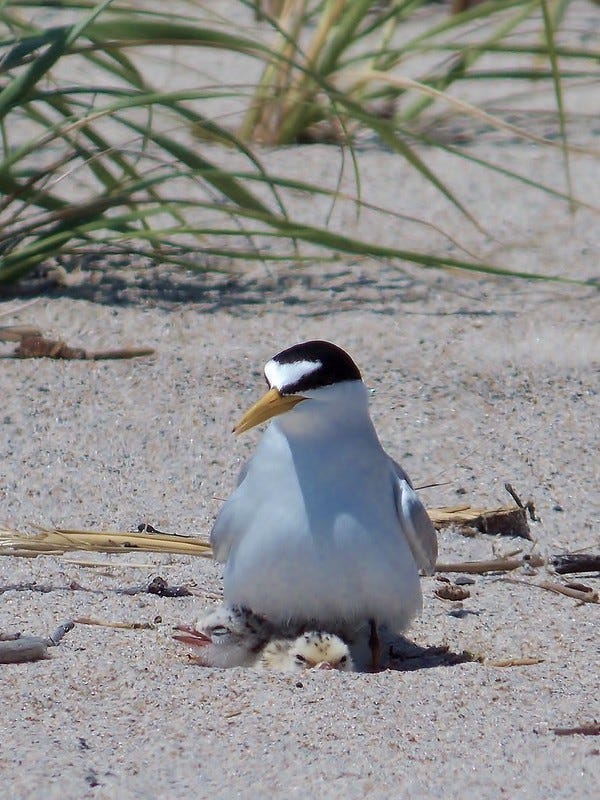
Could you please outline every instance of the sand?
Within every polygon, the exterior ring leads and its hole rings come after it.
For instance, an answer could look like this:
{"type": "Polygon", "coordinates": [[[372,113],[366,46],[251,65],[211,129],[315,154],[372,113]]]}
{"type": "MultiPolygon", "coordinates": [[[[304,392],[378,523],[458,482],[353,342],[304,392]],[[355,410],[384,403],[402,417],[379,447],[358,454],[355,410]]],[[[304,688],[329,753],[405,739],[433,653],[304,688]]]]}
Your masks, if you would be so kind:
{"type": "MultiPolygon", "coordinates": [[[[440,483],[421,492],[430,507],[466,502],[494,506],[508,501],[505,480],[535,504],[542,522],[532,524],[533,541],[441,533],[440,561],[481,558],[522,548],[546,555],[585,548],[600,551],[600,310],[597,288],[501,280],[351,259],[297,270],[249,266],[235,276],[174,275],[165,270],[123,271],[99,258],[73,286],[45,292],[27,309],[19,296],[0,302],[1,324],[37,324],[49,335],[92,349],[129,346],[155,346],[156,356],[135,361],[103,362],[2,359],[0,371],[0,524],[25,530],[34,524],[126,530],[148,521],[160,530],[205,536],[244,459],[252,452],[260,432],[233,438],[231,424],[263,390],[262,365],[274,352],[305,338],[328,338],[351,351],[372,391],[371,412],[384,446],[404,465],[417,486],[440,483]]],[[[593,798],[600,778],[600,739],[589,735],[559,736],[554,731],[600,720],[600,609],[535,587],[546,573],[476,576],[462,608],[435,597],[436,579],[423,579],[424,611],[408,635],[423,648],[447,645],[454,654],[469,650],[484,661],[450,665],[436,658],[375,674],[312,672],[299,676],[195,667],[169,635],[172,624],[191,621],[221,598],[221,567],[202,558],[134,554],[0,559],[0,630],[46,635],[66,618],[89,617],[110,622],[153,623],[153,628],[131,630],[78,624],[45,661],[1,666],[1,797],[386,798],[390,797],[593,798]],[[118,592],[159,576],[194,589],[193,597],[171,598],[118,592]],[[526,656],[540,662],[527,666],[497,667],[492,662],[526,656]]],[[[418,216],[424,212],[469,247],[507,267],[582,279],[597,278],[600,235],[597,214],[584,209],[572,216],[560,201],[458,163],[447,178],[490,235],[486,240],[393,155],[372,145],[359,154],[369,199],[418,216]]],[[[482,135],[471,150],[561,181],[560,152],[482,135]]],[[[427,245],[431,231],[372,215],[358,223],[379,239],[414,249],[427,245]]],[[[317,146],[264,154],[267,165],[287,164],[292,172],[331,170],[331,149],[317,146]]],[[[599,206],[599,160],[580,158],[572,164],[578,194],[599,206]]],[[[444,168],[446,157],[426,151],[433,168],[444,168]]],[[[316,202],[302,211],[316,221],[324,209],[316,202]]],[[[581,579],[599,589],[597,573],[581,579]]]]}

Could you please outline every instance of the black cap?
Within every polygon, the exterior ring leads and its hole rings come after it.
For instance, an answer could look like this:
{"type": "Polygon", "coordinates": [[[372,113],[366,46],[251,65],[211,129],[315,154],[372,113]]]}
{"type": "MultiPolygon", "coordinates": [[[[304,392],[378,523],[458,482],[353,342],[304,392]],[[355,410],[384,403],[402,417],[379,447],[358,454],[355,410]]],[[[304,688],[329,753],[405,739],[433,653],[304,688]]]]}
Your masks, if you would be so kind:
{"type": "Polygon", "coordinates": [[[270,388],[277,388],[284,396],[348,381],[362,380],[360,371],[350,356],[344,350],[332,343],[320,340],[314,340],[297,344],[275,355],[265,366],[265,376],[270,388]]]}

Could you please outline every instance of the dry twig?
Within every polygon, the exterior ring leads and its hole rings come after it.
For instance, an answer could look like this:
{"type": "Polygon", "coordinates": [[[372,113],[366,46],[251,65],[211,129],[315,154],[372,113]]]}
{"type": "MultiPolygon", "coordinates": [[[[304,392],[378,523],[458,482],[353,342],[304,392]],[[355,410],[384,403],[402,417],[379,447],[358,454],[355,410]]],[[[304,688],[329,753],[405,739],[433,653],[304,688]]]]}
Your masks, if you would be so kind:
{"type": "Polygon", "coordinates": [[[181,536],[172,534],[159,534],[120,532],[103,532],[87,530],[49,529],[40,527],[41,534],[29,535],[5,529],[0,529],[0,555],[11,555],[35,557],[39,555],[60,555],[73,550],[79,550],[109,553],[120,553],[133,550],[144,552],[152,552],[211,557],[212,553],[209,542],[196,537],[181,536]]]}
{"type": "Polygon", "coordinates": [[[528,512],[530,521],[539,522],[541,521],[540,517],[536,514],[534,502],[531,499],[524,504],[516,491],[510,483],[506,482],[504,486],[506,490],[514,500],[518,507],[528,512]]]}
{"type": "Polygon", "coordinates": [[[555,734],[559,736],[582,735],[600,735],[600,723],[594,721],[593,723],[567,728],[556,728],[552,729],[555,734]]]}
{"type": "Polygon", "coordinates": [[[138,630],[145,630],[154,629],[154,624],[146,622],[142,623],[116,622],[112,622],[86,617],[80,617],[73,620],[78,624],[82,624],[92,626],[97,626],[117,629],[138,630]]]}
{"type": "Polygon", "coordinates": [[[508,572],[526,566],[534,568],[545,565],[545,559],[537,554],[526,554],[520,557],[502,557],[493,559],[452,563],[438,563],[436,566],[436,572],[445,573],[454,573],[483,574],[489,572],[508,572]]]}
{"type": "Polygon", "coordinates": [[[527,666],[539,664],[544,662],[544,659],[539,657],[521,657],[519,658],[512,658],[493,661],[486,661],[485,664],[487,666],[500,668],[522,666],[527,666]]]}
{"type": "Polygon", "coordinates": [[[574,588],[570,586],[546,581],[543,581],[533,584],[543,589],[575,599],[583,603],[600,603],[600,594],[589,587],[581,588],[574,588]]]}
{"type": "Polygon", "coordinates": [[[506,577],[498,578],[498,580],[518,585],[531,586],[569,597],[579,601],[581,603],[600,603],[600,597],[598,592],[589,587],[584,587],[580,584],[578,589],[572,586],[546,581],[541,581],[537,582],[522,580],[506,577]]]}
{"type": "MultiPolygon", "coordinates": [[[[143,594],[151,594],[171,598],[192,596],[196,593],[185,586],[171,586],[161,577],[157,576],[150,583],[121,588],[113,588],[109,590],[117,594],[132,596],[143,594]]],[[[42,584],[35,582],[31,582],[18,584],[0,585],[0,595],[9,591],[28,591],[42,593],[48,593],[56,591],[79,591],[97,594],[104,594],[108,588],[97,589],[84,586],[75,581],[71,581],[68,585],[54,585],[42,584]]]]}

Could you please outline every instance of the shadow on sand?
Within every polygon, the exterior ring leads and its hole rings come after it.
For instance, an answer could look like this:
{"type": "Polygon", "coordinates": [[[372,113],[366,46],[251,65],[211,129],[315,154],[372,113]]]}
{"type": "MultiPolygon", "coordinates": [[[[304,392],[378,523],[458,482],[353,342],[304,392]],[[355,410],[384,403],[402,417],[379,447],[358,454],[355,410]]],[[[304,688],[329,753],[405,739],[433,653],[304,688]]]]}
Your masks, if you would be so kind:
{"type": "MultiPolygon", "coordinates": [[[[400,303],[406,308],[428,297],[432,283],[439,291],[449,278],[439,271],[435,276],[423,272],[412,275],[397,265],[369,262],[303,265],[273,272],[265,265],[264,270],[254,264],[248,272],[188,271],[171,267],[130,265],[124,260],[90,254],[77,260],[63,258],[64,264],[48,269],[41,268],[15,285],[0,286],[0,299],[25,299],[35,297],[77,299],[110,306],[171,309],[181,304],[192,304],[205,314],[226,310],[241,316],[254,316],[261,305],[270,309],[284,311],[291,306],[297,307],[300,316],[315,317],[330,315],[333,302],[337,312],[349,312],[368,305],[370,311],[379,314],[396,314],[400,303]]],[[[454,275],[452,294],[458,301],[458,307],[448,309],[446,302],[440,307],[419,308],[418,314],[472,316],[515,315],[515,310],[491,311],[485,302],[473,302],[471,282],[464,283],[470,297],[456,296],[458,280],[454,275]]]]}
{"type": "Polygon", "coordinates": [[[399,637],[388,644],[387,654],[388,658],[387,669],[401,671],[411,671],[441,667],[449,667],[471,662],[480,662],[479,658],[469,651],[455,652],[450,650],[449,646],[440,646],[422,647],[407,639],[399,637]]]}

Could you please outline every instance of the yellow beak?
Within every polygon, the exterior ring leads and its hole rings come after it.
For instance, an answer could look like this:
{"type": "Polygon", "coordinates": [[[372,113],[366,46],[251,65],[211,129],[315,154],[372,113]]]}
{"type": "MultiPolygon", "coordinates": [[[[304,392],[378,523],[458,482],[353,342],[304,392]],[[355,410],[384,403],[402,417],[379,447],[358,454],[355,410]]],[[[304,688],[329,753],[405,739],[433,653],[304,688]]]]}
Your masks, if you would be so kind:
{"type": "Polygon", "coordinates": [[[256,403],[247,411],[236,425],[233,430],[236,434],[242,433],[271,418],[284,413],[290,410],[299,403],[308,398],[298,395],[281,395],[277,388],[272,388],[256,403]]]}

